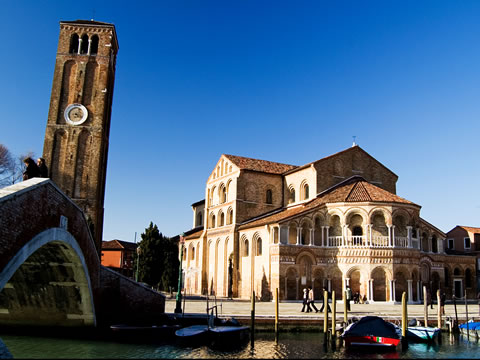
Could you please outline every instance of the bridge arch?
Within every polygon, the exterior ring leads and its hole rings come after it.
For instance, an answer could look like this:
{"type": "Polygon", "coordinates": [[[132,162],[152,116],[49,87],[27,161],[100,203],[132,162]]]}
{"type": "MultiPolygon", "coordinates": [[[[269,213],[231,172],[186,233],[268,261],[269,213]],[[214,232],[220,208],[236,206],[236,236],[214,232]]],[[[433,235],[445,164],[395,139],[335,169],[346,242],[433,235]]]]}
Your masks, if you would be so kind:
{"type": "Polygon", "coordinates": [[[72,234],[62,228],[51,228],[38,233],[13,256],[0,273],[0,303],[2,323],[9,324],[64,326],[96,326],[95,309],[89,271],[82,251],[80,246],[72,234]]]}

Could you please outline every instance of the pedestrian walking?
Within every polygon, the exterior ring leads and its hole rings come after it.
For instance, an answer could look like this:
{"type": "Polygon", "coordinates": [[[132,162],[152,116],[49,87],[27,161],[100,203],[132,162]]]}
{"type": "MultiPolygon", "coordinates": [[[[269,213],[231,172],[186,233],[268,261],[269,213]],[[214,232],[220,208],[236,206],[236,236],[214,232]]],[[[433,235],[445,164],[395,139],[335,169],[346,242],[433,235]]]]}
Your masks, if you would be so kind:
{"type": "Polygon", "coordinates": [[[347,310],[350,311],[351,311],[350,302],[352,299],[352,291],[348,285],[346,287],[346,296],[347,310]]]}
{"type": "Polygon", "coordinates": [[[302,312],[309,312],[309,309],[311,312],[311,309],[308,300],[308,294],[309,292],[307,288],[304,288],[303,291],[303,305],[301,311],[302,312]]]}
{"type": "MultiPolygon", "coordinates": [[[[325,304],[324,294],[326,290],[327,289],[323,288],[321,299],[322,299],[322,305],[319,311],[322,312],[324,308],[325,304]]],[[[328,312],[331,312],[331,310],[330,306],[328,302],[328,300],[330,296],[329,292],[327,292],[327,306],[328,312]]]]}
{"type": "Polygon", "coordinates": [[[307,312],[309,312],[313,311],[312,308],[317,312],[319,311],[317,308],[314,303],[315,299],[314,298],[314,292],[312,288],[310,287],[308,287],[308,299],[307,304],[308,302],[308,307],[307,312]]]}
{"type": "Polygon", "coordinates": [[[443,292],[440,298],[440,304],[441,314],[444,315],[445,315],[445,306],[446,296],[445,292],[443,292]]]}

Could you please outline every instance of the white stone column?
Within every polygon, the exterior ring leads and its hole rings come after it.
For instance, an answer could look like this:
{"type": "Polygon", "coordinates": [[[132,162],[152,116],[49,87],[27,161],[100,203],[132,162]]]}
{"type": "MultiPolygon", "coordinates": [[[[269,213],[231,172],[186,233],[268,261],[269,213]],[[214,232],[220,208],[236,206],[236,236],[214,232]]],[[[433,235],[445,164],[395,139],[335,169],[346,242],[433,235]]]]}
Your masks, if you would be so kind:
{"type": "Polygon", "coordinates": [[[88,49],[87,54],[90,55],[91,49],[91,45],[92,41],[89,37],[88,44],[88,49]]]}
{"type": "Polygon", "coordinates": [[[331,226],[329,226],[324,227],[326,228],[326,245],[328,248],[329,244],[329,227],[331,226]]]}
{"type": "Polygon", "coordinates": [[[370,244],[369,242],[370,247],[373,247],[372,230],[373,225],[372,224],[368,224],[368,232],[369,240],[370,244]]]}
{"type": "Polygon", "coordinates": [[[395,225],[392,225],[392,247],[395,247],[395,225]]]}
{"type": "Polygon", "coordinates": [[[322,247],[326,247],[325,246],[324,238],[325,226],[321,226],[322,231],[321,235],[322,247]]]}
{"type": "Polygon", "coordinates": [[[392,225],[387,225],[388,229],[389,242],[388,246],[389,244],[389,247],[392,247],[392,225]]]}
{"type": "Polygon", "coordinates": [[[301,235],[302,229],[301,227],[297,227],[297,243],[295,244],[300,245],[301,243],[301,235]]]}
{"type": "Polygon", "coordinates": [[[343,225],[342,230],[342,246],[347,246],[347,225],[343,225]]]}
{"type": "Polygon", "coordinates": [[[408,297],[408,303],[412,303],[413,301],[413,288],[412,286],[413,280],[409,279],[407,281],[408,289],[407,287],[408,297]]]}
{"type": "Polygon", "coordinates": [[[394,279],[390,280],[390,300],[391,302],[395,302],[396,296],[395,289],[395,285],[396,281],[397,280],[394,279]]]}
{"type": "Polygon", "coordinates": [[[368,285],[367,300],[370,302],[374,301],[373,296],[373,279],[369,279],[368,281],[368,285]]]}
{"type": "Polygon", "coordinates": [[[287,228],[286,235],[286,244],[289,244],[289,236],[290,228],[288,224],[286,227],[287,228]]]}
{"type": "Polygon", "coordinates": [[[315,229],[312,228],[308,230],[310,230],[310,240],[309,245],[312,246],[314,245],[314,239],[315,233],[315,229]]]}
{"type": "Polygon", "coordinates": [[[408,248],[412,248],[412,226],[407,226],[407,232],[408,244],[408,248]]]}
{"type": "Polygon", "coordinates": [[[80,36],[79,41],[77,53],[78,56],[81,52],[82,39],[80,36]]]}

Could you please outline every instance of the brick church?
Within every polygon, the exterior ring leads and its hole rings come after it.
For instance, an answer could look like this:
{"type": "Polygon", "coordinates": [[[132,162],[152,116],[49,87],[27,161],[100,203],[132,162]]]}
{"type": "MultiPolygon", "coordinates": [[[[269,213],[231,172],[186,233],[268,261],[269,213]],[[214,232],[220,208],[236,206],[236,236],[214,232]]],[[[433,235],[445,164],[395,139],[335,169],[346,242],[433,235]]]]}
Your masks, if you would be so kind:
{"type": "Polygon", "coordinates": [[[193,228],[185,233],[185,248],[182,265],[186,294],[213,294],[226,297],[249,298],[254,290],[258,300],[271,300],[277,287],[281,301],[301,299],[304,286],[311,286],[318,299],[323,287],[341,296],[347,285],[369,302],[381,301],[399,302],[404,291],[410,304],[422,301],[424,286],[435,295],[438,288],[450,296],[463,297],[465,290],[470,298],[476,295],[475,258],[462,255],[450,255],[445,252],[446,234],[422,218],[420,214],[421,206],[396,195],[397,176],[355,143],[351,148],[304,165],[298,166],[223,154],[206,181],[205,200],[193,203],[193,228]]]}

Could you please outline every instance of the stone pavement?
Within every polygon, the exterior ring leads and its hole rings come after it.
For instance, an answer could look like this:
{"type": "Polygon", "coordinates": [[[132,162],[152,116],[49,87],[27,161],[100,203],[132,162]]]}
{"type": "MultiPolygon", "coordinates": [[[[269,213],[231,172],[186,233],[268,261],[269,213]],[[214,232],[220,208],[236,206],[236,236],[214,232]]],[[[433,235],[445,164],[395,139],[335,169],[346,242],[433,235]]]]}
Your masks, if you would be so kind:
{"type": "MultiPolygon", "coordinates": [[[[354,304],[351,301],[351,310],[348,314],[349,318],[354,316],[359,317],[370,315],[374,315],[392,319],[401,319],[402,312],[402,308],[401,304],[392,304],[383,302],[379,302],[367,304],[354,304]]],[[[218,315],[222,317],[232,317],[241,318],[250,317],[251,313],[251,301],[240,300],[217,299],[218,311],[218,315]]],[[[300,300],[297,302],[279,302],[279,320],[292,318],[299,320],[318,320],[323,319],[323,313],[301,313],[302,304],[300,300]]],[[[255,302],[255,313],[256,317],[274,318],[275,314],[275,306],[274,302],[255,302]]],[[[185,313],[196,313],[205,314],[207,303],[205,299],[197,300],[185,299],[185,313]]],[[[412,305],[408,305],[408,318],[424,319],[424,308],[423,304],[416,304],[412,305]]],[[[479,311],[479,304],[473,302],[468,304],[468,314],[470,319],[480,320],[479,311]]],[[[465,303],[460,300],[457,303],[457,315],[460,323],[466,319],[466,310],[465,303]]],[[[175,298],[167,298],[165,305],[165,313],[173,313],[176,305],[175,298]]],[[[337,318],[339,322],[343,320],[344,305],[342,301],[338,301],[336,306],[337,318]]],[[[433,309],[428,307],[428,319],[436,324],[437,314],[437,305],[433,305],[433,309]]],[[[445,309],[445,316],[449,316],[455,319],[455,312],[454,305],[447,302],[445,309]]],[[[322,302],[314,302],[319,310],[321,306],[322,302]]],[[[214,301],[210,298],[210,306],[212,306],[214,301]]]]}

